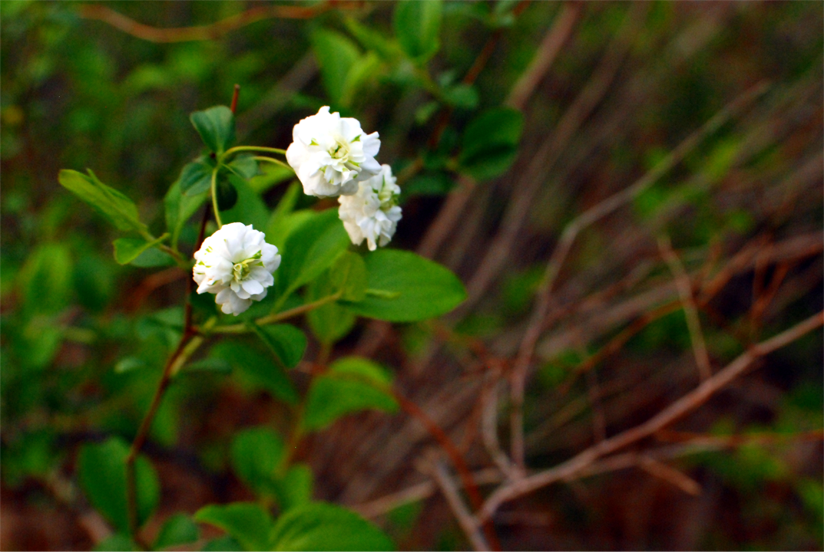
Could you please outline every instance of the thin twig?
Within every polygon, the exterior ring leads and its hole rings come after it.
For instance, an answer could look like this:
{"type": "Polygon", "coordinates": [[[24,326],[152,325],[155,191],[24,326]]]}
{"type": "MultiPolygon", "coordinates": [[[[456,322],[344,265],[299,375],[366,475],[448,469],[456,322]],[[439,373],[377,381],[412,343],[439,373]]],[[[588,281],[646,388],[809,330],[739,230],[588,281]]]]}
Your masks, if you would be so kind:
{"type": "Polygon", "coordinates": [[[429,471],[437,483],[441,490],[458,522],[475,550],[490,550],[489,546],[481,533],[477,524],[462,499],[459,495],[455,484],[441,461],[435,460],[429,471]]]}
{"type": "Polygon", "coordinates": [[[291,6],[277,5],[256,7],[209,25],[175,28],[158,28],[140,23],[104,5],[94,4],[83,4],[78,7],[78,13],[82,18],[102,21],[130,35],[150,42],[163,43],[214,40],[234,30],[261,20],[276,18],[289,19],[309,19],[333,9],[353,9],[361,6],[362,2],[352,2],[337,0],[305,6],[291,6]]]}
{"type": "MultiPolygon", "coordinates": [[[[391,391],[402,409],[408,414],[422,423],[431,436],[435,439],[450,458],[458,473],[473,509],[477,510],[482,507],[483,500],[470,470],[464,459],[453,442],[440,426],[435,422],[415,403],[400,393],[396,388],[391,391]]],[[[494,550],[501,550],[492,522],[487,521],[482,524],[487,540],[494,550]]]]}
{"type": "Polygon", "coordinates": [[[699,407],[713,395],[743,373],[756,360],[774,351],[791,343],[806,334],[824,325],[824,310],[773,337],[754,346],[697,387],[645,422],[591,447],[556,467],[501,486],[489,496],[478,514],[479,520],[487,520],[501,504],[557,481],[569,478],[598,459],[617,450],[654,434],[673,422],[699,407]]]}
{"type": "Polygon", "coordinates": [[[691,339],[692,346],[701,381],[705,381],[712,375],[710,361],[701,326],[689,276],[677,255],[673,250],[668,236],[661,236],[658,241],[659,249],[667,265],[675,278],[675,282],[679,293],[691,339]]]}
{"type": "Polygon", "coordinates": [[[547,265],[528,327],[524,335],[513,370],[512,402],[513,416],[521,419],[519,423],[513,423],[512,450],[513,460],[523,466],[523,427],[522,418],[523,396],[528,369],[549,308],[553,285],[577,235],[583,230],[630,201],[650,186],[671,169],[708,136],[714,132],[766,91],[767,87],[766,83],[759,83],[728,104],[701,127],[682,142],[674,149],[648,173],[627,188],[611,196],[578,216],[566,226],[556,247],[547,265]]]}
{"type": "Polygon", "coordinates": [[[696,481],[680,471],[657,460],[648,455],[641,455],[639,465],[643,470],[652,475],[675,486],[684,492],[693,496],[697,496],[701,494],[701,487],[696,481]]]}

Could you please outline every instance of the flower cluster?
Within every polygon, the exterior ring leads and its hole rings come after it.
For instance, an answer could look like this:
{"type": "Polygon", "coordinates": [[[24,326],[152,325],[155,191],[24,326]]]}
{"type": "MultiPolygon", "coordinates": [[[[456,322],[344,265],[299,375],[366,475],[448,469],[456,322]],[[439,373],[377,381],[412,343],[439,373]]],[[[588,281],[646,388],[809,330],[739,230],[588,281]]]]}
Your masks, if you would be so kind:
{"type": "Polygon", "coordinates": [[[314,115],[301,120],[293,129],[293,142],[286,151],[286,159],[294,169],[307,195],[322,197],[338,197],[340,204],[339,217],[343,222],[353,244],[358,245],[366,239],[369,249],[374,250],[389,243],[401,218],[401,209],[397,204],[397,198],[400,191],[388,165],[379,165],[375,159],[380,147],[379,133],[365,134],[356,118],[341,118],[339,113],[329,113],[329,106],[324,106],[314,115]]]}
{"type": "MultiPolygon", "coordinates": [[[[400,190],[389,166],[379,164],[375,159],[380,147],[379,133],[366,134],[357,119],[342,117],[337,113],[330,113],[328,106],[324,106],[314,115],[303,119],[293,128],[293,141],[285,152],[287,161],[294,170],[306,194],[321,197],[339,197],[339,216],[353,244],[359,245],[365,240],[370,251],[390,243],[402,214],[397,202],[400,190]]],[[[247,310],[253,301],[259,301],[266,297],[268,288],[274,284],[273,274],[282,261],[276,246],[266,243],[263,233],[241,223],[225,224],[205,241],[194,256],[196,262],[192,271],[198,293],[214,293],[216,302],[224,313],[237,315],[247,310]]]]}
{"type": "Polygon", "coordinates": [[[249,308],[253,300],[260,301],[267,295],[267,288],[274,284],[273,272],[279,267],[281,260],[277,247],[265,242],[265,235],[251,226],[237,222],[224,225],[212,235],[204,240],[200,248],[194,255],[196,263],[193,270],[194,280],[198,285],[197,292],[201,294],[207,292],[216,294],[215,300],[224,313],[238,315],[249,308]]]}
{"type": "Polygon", "coordinates": [[[384,164],[380,173],[365,181],[359,183],[359,190],[353,195],[339,196],[340,205],[339,216],[353,243],[359,245],[366,239],[369,250],[374,251],[378,245],[383,246],[389,243],[394,233],[398,222],[401,218],[401,209],[396,203],[400,190],[389,166],[384,164]]]}

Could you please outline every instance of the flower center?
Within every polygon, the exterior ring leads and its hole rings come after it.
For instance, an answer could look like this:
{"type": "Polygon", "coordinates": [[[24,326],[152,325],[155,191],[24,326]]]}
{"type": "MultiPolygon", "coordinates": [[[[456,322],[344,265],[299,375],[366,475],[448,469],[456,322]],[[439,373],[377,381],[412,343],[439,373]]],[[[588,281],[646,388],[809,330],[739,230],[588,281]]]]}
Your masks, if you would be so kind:
{"type": "Polygon", "coordinates": [[[232,273],[233,280],[237,282],[243,281],[248,276],[251,271],[251,267],[256,265],[260,266],[264,266],[260,259],[262,255],[261,251],[258,251],[255,255],[243,261],[233,264],[232,273]]]}

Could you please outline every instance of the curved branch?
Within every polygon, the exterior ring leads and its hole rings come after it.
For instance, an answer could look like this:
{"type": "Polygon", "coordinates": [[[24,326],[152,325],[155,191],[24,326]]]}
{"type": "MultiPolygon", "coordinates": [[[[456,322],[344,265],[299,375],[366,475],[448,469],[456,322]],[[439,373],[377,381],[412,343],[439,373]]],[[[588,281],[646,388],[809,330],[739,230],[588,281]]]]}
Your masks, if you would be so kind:
{"type": "Polygon", "coordinates": [[[325,2],[310,6],[295,5],[291,6],[275,5],[256,7],[209,25],[173,28],[159,28],[140,23],[104,5],[81,4],[78,10],[80,17],[102,21],[132,36],[155,43],[168,43],[209,40],[214,40],[234,30],[258,21],[275,18],[286,19],[309,19],[333,9],[352,9],[358,7],[363,3],[356,1],[346,1],[330,0],[325,2]]]}

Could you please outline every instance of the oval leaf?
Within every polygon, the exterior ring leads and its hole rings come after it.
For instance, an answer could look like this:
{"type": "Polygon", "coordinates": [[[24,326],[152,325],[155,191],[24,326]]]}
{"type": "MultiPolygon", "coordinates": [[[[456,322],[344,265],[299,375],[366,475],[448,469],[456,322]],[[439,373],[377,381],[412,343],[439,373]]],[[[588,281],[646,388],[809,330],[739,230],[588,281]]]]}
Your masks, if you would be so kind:
{"type": "Polygon", "coordinates": [[[287,324],[283,324],[260,326],[251,321],[247,323],[273,353],[278,361],[286,368],[294,368],[301,360],[306,350],[307,344],[307,339],[304,333],[294,326],[287,324]]]}
{"type": "Polygon", "coordinates": [[[419,1],[415,0],[404,0],[396,4],[393,21],[396,35],[402,49],[411,58],[424,61],[436,53],[440,46],[439,37],[442,15],[442,2],[438,0],[419,1]]]}
{"type": "Polygon", "coordinates": [[[154,550],[195,542],[199,539],[199,530],[197,526],[187,514],[175,514],[166,520],[161,528],[153,546],[154,550]]]}
{"type": "Polygon", "coordinates": [[[215,504],[206,506],[195,513],[194,518],[197,522],[208,523],[226,531],[228,535],[236,540],[244,549],[253,551],[268,550],[268,536],[272,527],[272,520],[269,514],[256,504],[239,502],[225,505],[219,505],[215,504]]]}
{"type": "Polygon", "coordinates": [[[137,207],[129,198],[116,190],[102,183],[89,168],[87,176],[76,171],[64,169],[60,171],[58,179],[61,185],[71,191],[119,229],[123,231],[135,230],[141,232],[146,230],[146,226],[139,221],[137,207]]]}
{"type": "Polygon", "coordinates": [[[283,514],[278,520],[272,532],[271,550],[315,551],[319,550],[394,550],[394,545],[390,539],[375,526],[354,512],[332,504],[318,502],[294,508],[283,514]]]}
{"type": "Polygon", "coordinates": [[[280,466],[284,458],[284,444],[280,436],[268,427],[262,426],[244,430],[237,434],[231,444],[231,456],[233,468],[242,481],[259,494],[270,494],[272,490],[272,481],[276,471],[280,466]]]}
{"type": "Polygon", "coordinates": [[[311,41],[313,50],[319,66],[323,85],[333,103],[339,103],[344,93],[347,77],[353,67],[358,61],[360,57],[360,52],[357,46],[347,37],[337,32],[325,29],[318,29],[312,34],[311,41]]]}
{"type": "Polygon", "coordinates": [[[399,409],[397,402],[390,390],[391,376],[378,365],[366,359],[350,357],[336,361],[331,365],[328,372],[314,379],[308,393],[306,407],[302,423],[305,429],[316,431],[326,428],[343,415],[367,409],[374,409],[389,412],[395,412],[399,409]]]}
{"type": "Polygon", "coordinates": [[[342,303],[352,312],[367,317],[396,322],[407,322],[423,320],[442,315],[452,310],[466,298],[466,292],[462,283],[452,272],[440,265],[410,252],[394,250],[381,250],[367,256],[365,260],[367,269],[367,284],[366,297],[363,301],[342,303]]]}
{"type": "Polygon", "coordinates": [[[219,155],[228,149],[235,142],[235,123],[234,116],[229,108],[225,106],[216,106],[205,110],[192,113],[190,119],[193,125],[201,137],[205,145],[213,152],[219,155]]]}
{"type": "Polygon", "coordinates": [[[121,265],[125,265],[130,263],[140,256],[143,252],[165,241],[170,235],[167,233],[152,241],[147,241],[141,238],[122,238],[118,239],[113,242],[114,248],[114,255],[116,262],[121,265]]]}
{"type": "MultiPolygon", "coordinates": [[[[129,528],[126,498],[126,474],[125,461],[129,451],[128,445],[120,438],[111,438],[103,443],[84,445],[80,452],[78,466],[80,483],[94,507],[99,511],[120,531],[127,533],[129,528]]],[[[143,525],[159,503],[160,488],[158,479],[153,467],[145,457],[139,456],[135,463],[135,474],[138,524],[143,525]]]]}

